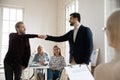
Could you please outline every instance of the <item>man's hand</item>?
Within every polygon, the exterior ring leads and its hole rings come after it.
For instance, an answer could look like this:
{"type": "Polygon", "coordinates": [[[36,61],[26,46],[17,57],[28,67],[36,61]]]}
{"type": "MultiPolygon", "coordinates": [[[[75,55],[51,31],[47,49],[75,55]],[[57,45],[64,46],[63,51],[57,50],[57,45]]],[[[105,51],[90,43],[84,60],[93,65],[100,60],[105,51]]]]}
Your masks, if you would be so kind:
{"type": "Polygon", "coordinates": [[[47,35],[39,35],[38,38],[42,39],[46,39],[47,37],[47,35]]]}

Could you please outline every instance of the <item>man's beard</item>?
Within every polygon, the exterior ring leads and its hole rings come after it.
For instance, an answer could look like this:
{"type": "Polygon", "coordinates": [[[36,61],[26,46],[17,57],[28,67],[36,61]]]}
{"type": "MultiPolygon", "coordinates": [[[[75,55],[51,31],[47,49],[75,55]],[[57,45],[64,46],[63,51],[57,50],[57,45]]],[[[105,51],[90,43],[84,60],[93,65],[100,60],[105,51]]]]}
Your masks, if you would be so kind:
{"type": "Polygon", "coordinates": [[[21,32],[21,34],[25,34],[25,32],[21,32]]]}
{"type": "Polygon", "coordinates": [[[70,26],[74,26],[74,23],[70,23],[70,26]]]}

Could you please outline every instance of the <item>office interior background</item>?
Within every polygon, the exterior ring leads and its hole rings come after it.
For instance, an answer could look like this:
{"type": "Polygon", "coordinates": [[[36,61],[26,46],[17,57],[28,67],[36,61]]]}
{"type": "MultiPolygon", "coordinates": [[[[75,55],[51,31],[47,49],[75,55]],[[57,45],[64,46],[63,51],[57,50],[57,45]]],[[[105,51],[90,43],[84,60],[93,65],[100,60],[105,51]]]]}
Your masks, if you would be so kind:
{"type": "MultiPolygon", "coordinates": [[[[107,26],[106,25],[106,20],[109,15],[118,8],[120,8],[120,0],[0,0],[0,64],[3,64],[4,57],[7,51],[8,47],[8,41],[9,37],[8,37],[10,32],[15,32],[15,30],[14,26],[17,21],[22,21],[25,23],[26,27],[26,33],[45,34],[56,35],[61,35],[67,32],[74,27],[69,26],[69,14],[73,12],[79,12],[81,15],[81,23],[86,26],[90,27],[93,33],[94,47],[94,49],[100,49],[100,53],[98,57],[98,61],[97,64],[108,62],[111,60],[114,55],[112,48],[108,47],[106,36],[104,30],[103,32],[103,27],[107,26]]],[[[62,54],[65,58],[67,64],[69,61],[69,47],[68,42],[66,42],[58,43],[35,39],[30,39],[31,49],[31,55],[33,55],[36,53],[38,45],[43,45],[46,52],[48,52],[50,56],[53,55],[53,46],[57,44],[61,48],[62,52],[62,54]]],[[[0,70],[0,80],[3,80],[4,78],[4,71],[2,70],[0,70]]]]}

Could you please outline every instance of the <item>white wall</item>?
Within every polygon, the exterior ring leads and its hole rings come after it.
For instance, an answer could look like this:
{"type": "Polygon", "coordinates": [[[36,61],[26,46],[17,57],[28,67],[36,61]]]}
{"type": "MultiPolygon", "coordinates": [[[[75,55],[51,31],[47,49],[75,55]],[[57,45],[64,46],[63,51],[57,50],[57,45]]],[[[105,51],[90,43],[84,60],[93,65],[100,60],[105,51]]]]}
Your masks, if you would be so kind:
{"type": "MultiPolygon", "coordinates": [[[[28,0],[27,0],[25,4],[26,4],[25,7],[25,21],[27,28],[28,33],[32,33],[45,34],[49,34],[53,35],[53,34],[55,35],[56,34],[57,18],[56,19],[57,15],[57,1],[55,0],[33,0],[35,1],[31,0],[32,1],[28,0]]],[[[31,42],[31,48],[33,52],[39,44],[42,44],[45,48],[45,50],[51,54],[52,54],[52,49],[54,44],[55,44],[54,42],[50,42],[42,40],[40,40],[32,39],[31,42]]]]}
{"type": "Polygon", "coordinates": [[[26,0],[0,0],[0,4],[6,5],[15,6],[23,7],[24,5],[24,1],[26,0]]]}
{"type": "Polygon", "coordinates": [[[79,11],[82,17],[82,23],[87,26],[90,27],[93,33],[94,46],[95,50],[96,48],[100,48],[100,51],[99,62],[104,62],[105,58],[104,43],[104,31],[102,31],[102,29],[104,26],[104,0],[79,0],[79,11]]]}
{"type": "MultiPolygon", "coordinates": [[[[57,36],[58,36],[62,35],[66,33],[66,28],[65,21],[66,23],[65,14],[66,14],[65,11],[65,0],[58,0],[58,8],[57,13],[58,11],[57,22],[57,36]]],[[[62,49],[61,52],[62,50],[62,55],[65,56],[67,56],[65,55],[69,53],[66,53],[66,46],[65,42],[60,42],[62,43],[57,43],[60,47],[62,49]]]]}
{"type": "MultiPolygon", "coordinates": [[[[0,0],[0,4],[12,6],[24,8],[24,21],[26,25],[27,34],[28,33],[43,34],[52,34],[50,35],[54,34],[54,35],[56,34],[57,18],[56,19],[57,15],[57,0],[0,0]]],[[[57,43],[45,41],[43,40],[36,39],[32,39],[30,40],[31,46],[31,52],[34,52],[39,44],[43,44],[41,45],[45,46],[45,50],[51,54],[53,54],[52,51],[53,44],[54,45],[57,43]]]]}
{"type": "MultiPolygon", "coordinates": [[[[0,32],[2,32],[2,25],[1,27],[2,23],[2,15],[1,17],[2,13],[1,14],[2,10],[0,7],[0,32]]],[[[1,46],[2,41],[1,36],[2,38],[2,34],[0,34],[0,44],[1,46]]],[[[0,51],[1,51],[1,47],[0,46],[0,51]]],[[[1,63],[1,59],[0,61],[1,63]]],[[[0,58],[1,58],[1,57],[0,56],[0,58]]]]}

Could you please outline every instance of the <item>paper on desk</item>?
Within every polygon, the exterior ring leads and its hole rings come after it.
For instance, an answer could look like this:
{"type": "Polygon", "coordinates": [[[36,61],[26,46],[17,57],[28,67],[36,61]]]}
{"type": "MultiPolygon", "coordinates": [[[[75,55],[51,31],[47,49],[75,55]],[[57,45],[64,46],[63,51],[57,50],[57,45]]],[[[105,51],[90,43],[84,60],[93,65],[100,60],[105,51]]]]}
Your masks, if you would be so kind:
{"type": "Polygon", "coordinates": [[[78,66],[80,65],[75,65],[71,67],[70,66],[66,67],[65,68],[67,74],[70,80],[94,80],[94,79],[87,66],[85,65],[78,66]]]}

